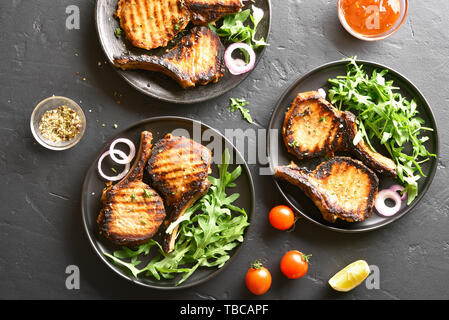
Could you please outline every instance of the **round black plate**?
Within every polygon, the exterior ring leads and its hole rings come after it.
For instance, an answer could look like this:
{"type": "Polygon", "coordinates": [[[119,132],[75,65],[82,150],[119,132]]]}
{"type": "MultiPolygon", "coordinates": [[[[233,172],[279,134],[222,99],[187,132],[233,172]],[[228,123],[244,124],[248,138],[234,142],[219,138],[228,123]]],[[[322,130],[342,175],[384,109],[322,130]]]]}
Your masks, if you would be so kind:
{"type": "MultiPolygon", "coordinates": [[[[322,88],[327,92],[330,87],[328,83],[328,78],[334,78],[338,75],[346,75],[346,69],[347,61],[339,61],[329,63],[317,68],[295,81],[284,93],[281,97],[272,115],[269,126],[269,131],[278,130],[277,134],[272,137],[268,136],[268,153],[272,169],[279,165],[285,165],[293,161],[300,165],[314,167],[323,160],[309,161],[305,164],[299,161],[292,155],[287,152],[282,139],[281,131],[286,110],[291,104],[296,95],[300,92],[312,91],[322,88]]],[[[297,188],[285,182],[275,180],[275,184],[287,202],[300,214],[307,219],[325,228],[342,232],[362,232],[377,229],[395,221],[409,212],[416,206],[425,194],[433,179],[437,166],[438,158],[430,158],[432,159],[423,165],[423,172],[428,177],[419,179],[419,195],[410,206],[406,206],[406,201],[404,201],[402,207],[398,213],[392,217],[382,217],[374,211],[371,217],[363,222],[355,223],[343,222],[339,220],[335,223],[330,223],[323,219],[319,210],[307,196],[297,188]]],[[[424,126],[434,128],[434,132],[426,132],[430,139],[426,142],[426,146],[430,152],[438,155],[439,146],[436,122],[430,107],[423,95],[409,80],[397,72],[385,66],[375,63],[364,61],[357,61],[365,66],[369,72],[374,69],[380,70],[389,69],[386,79],[393,80],[395,85],[401,88],[400,93],[410,100],[415,99],[419,107],[420,116],[425,120],[424,126]]],[[[399,182],[379,175],[380,184],[379,191],[399,182]]],[[[378,146],[374,146],[378,150],[387,156],[389,155],[378,146]]]]}
{"type": "MultiPolygon", "coordinates": [[[[219,96],[234,88],[244,80],[251,72],[235,76],[226,71],[225,75],[215,84],[212,83],[205,86],[200,85],[191,89],[182,89],[176,81],[160,73],[146,71],[142,70],[128,71],[123,71],[114,67],[119,74],[132,86],[143,93],[150,96],[164,101],[184,104],[202,102],[219,96]]],[[[128,41],[124,40],[124,34],[118,40],[113,32],[120,26],[118,20],[113,17],[114,12],[116,11],[118,0],[97,0],[95,17],[97,30],[101,45],[111,65],[113,65],[113,61],[114,57],[122,55],[125,51],[130,51],[133,55],[144,54],[150,54],[159,55],[165,52],[165,48],[149,51],[133,47],[128,41]]],[[[255,0],[255,2],[249,1],[245,2],[245,9],[249,8],[253,5],[264,10],[265,16],[258,26],[257,39],[263,36],[266,41],[269,34],[271,17],[271,9],[270,0],[255,0]]],[[[265,48],[261,48],[257,53],[257,58],[256,65],[260,60],[265,48]]]]}
{"type": "MultiPolygon", "coordinates": [[[[99,235],[96,219],[101,208],[100,197],[105,184],[97,172],[97,163],[101,154],[106,151],[113,140],[123,137],[132,140],[138,147],[141,131],[148,130],[152,132],[154,143],[164,137],[166,133],[173,132],[174,134],[188,136],[206,146],[210,143],[219,151],[218,160],[226,147],[229,151],[233,162],[242,166],[242,174],[236,182],[237,186],[232,189],[232,193],[240,193],[240,198],[234,203],[247,211],[249,223],[251,222],[255,205],[254,187],[249,168],[241,155],[233,145],[222,135],[217,131],[199,122],[190,119],[178,117],[157,117],[141,121],[124,130],[111,139],[102,147],[89,168],[86,174],[82,188],[82,194],[81,205],[83,222],[87,235],[92,246],[102,261],[118,274],[128,280],[140,285],[157,289],[173,289],[190,287],[204,282],[219,274],[234,259],[241,246],[240,244],[231,254],[231,258],[221,269],[213,268],[200,268],[189,278],[179,286],[175,286],[180,278],[164,280],[157,280],[151,277],[134,278],[117,266],[102,253],[106,252],[111,253],[119,248],[99,235]],[[201,143],[201,136],[204,137],[201,143]]],[[[213,171],[212,175],[218,177],[217,165],[213,162],[211,167],[213,171]]],[[[149,257],[143,257],[143,263],[139,267],[146,266],[145,262],[150,261],[149,257]]],[[[217,155],[214,148],[210,147],[213,152],[214,159],[217,155]]],[[[229,170],[233,170],[237,165],[230,165],[229,170]]],[[[249,233],[247,227],[244,237],[249,233]]],[[[105,174],[113,175],[112,171],[105,174]]]]}

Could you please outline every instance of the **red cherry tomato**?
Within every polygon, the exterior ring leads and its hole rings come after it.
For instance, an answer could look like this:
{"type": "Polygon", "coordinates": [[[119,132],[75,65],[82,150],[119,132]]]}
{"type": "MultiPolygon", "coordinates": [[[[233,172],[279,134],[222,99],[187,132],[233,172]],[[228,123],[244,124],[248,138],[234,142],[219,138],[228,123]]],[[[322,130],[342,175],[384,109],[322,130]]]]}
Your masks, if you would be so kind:
{"type": "Polygon", "coordinates": [[[261,261],[257,261],[252,264],[246,275],[246,280],[245,278],[247,288],[255,295],[263,295],[270,289],[272,280],[270,272],[259,262],[261,261]]]}
{"type": "Polygon", "coordinates": [[[297,279],[302,277],[306,274],[308,270],[308,266],[310,255],[306,255],[296,250],[294,250],[286,253],[283,257],[281,261],[280,266],[282,273],[290,279],[297,279]]]}
{"type": "Polygon", "coordinates": [[[284,205],[280,205],[271,209],[271,210],[269,214],[269,220],[271,225],[275,228],[281,230],[285,230],[290,229],[293,225],[295,221],[295,216],[292,210],[288,207],[284,205]]]}

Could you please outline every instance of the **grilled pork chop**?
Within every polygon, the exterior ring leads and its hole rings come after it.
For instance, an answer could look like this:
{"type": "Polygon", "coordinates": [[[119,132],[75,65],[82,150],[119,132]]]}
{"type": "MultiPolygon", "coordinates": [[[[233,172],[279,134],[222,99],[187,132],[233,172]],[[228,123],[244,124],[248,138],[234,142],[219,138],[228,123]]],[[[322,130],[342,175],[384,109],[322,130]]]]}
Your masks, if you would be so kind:
{"type": "Polygon", "coordinates": [[[132,246],[147,242],[154,236],[165,218],[166,214],[162,198],[158,194],[158,193],[142,181],[144,167],[151,154],[151,147],[152,133],[145,131],[141,135],[141,139],[139,151],[135,161],[129,172],[121,181],[114,185],[105,189],[102,195],[103,206],[97,219],[97,223],[101,234],[114,243],[120,245],[132,246]]]}
{"type": "Polygon", "coordinates": [[[186,27],[190,20],[190,13],[181,5],[179,0],[119,0],[118,7],[115,16],[120,19],[120,25],[127,38],[134,46],[148,50],[164,46],[186,27]]]}
{"type": "Polygon", "coordinates": [[[283,126],[283,136],[284,142],[289,152],[297,156],[299,160],[327,155],[337,151],[347,151],[352,153],[368,166],[380,173],[392,176],[396,176],[396,166],[394,161],[374,151],[362,140],[355,146],[353,142],[358,130],[356,122],[356,117],[348,111],[344,112],[340,111],[334,107],[317,92],[313,91],[311,92],[299,93],[286,113],[283,126]]]}
{"type": "Polygon", "coordinates": [[[213,31],[206,27],[196,27],[192,29],[190,34],[182,38],[179,44],[165,54],[160,57],[154,56],[139,56],[135,57],[125,56],[114,60],[115,66],[124,70],[133,69],[141,69],[161,72],[173,78],[184,88],[194,87],[197,84],[205,85],[211,82],[217,82],[224,74],[225,69],[224,58],[224,48],[217,34],[213,31]]]}
{"type": "Polygon", "coordinates": [[[214,22],[228,14],[233,14],[239,12],[243,6],[242,0],[181,0],[184,4],[187,9],[191,14],[191,18],[194,24],[203,24],[207,23],[214,22]]]}
{"type": "MultiPolygon", "coordinates": [[[[210,150],[198,143],[190,139],[184,137],[174,136],[168,134],[156,144],[153,149],[152,155],[148,162],[148,168],[154,187],[161,193],[165,200],[167,211],[170,214],[168,224],[175,221],[183,215],[187,209],[193,205],[201,196],[208,192],[210,184],[207,178],[210,172],[210,167],[212,156],[210,150]]],[[[164,251],[168,253],[174,249],[178,228],[175,228],[171,234],[167,234],[164,240],[163,247],[164,251]]]]}
{"type": "Polygon", "coordinates": [[[343,123],[338,110],[334,108],[331,104],[321,97],[318,92],[308,92],[304,93],[299,93],[286,113],[283,126],[283,134],[284,142],[289,152],[295,155],[300,159],[322,156],[326,155],[337,149],[341,142],[343,134],[343,123]]]}
{"type": "Polygon", "coordinates": [[[339,219],[351,222],[359,222],[371,216],[378,187],[378,179],[374,172],[367,167],[362,162],[346,157],[336,157],[322,163],[313,171],[302,169],[293,163],[287,166],[280,166],[275,169],[275,176],[279,179],[284,180],[300,188],[312,200],[322,213],[324,219],[332,223],[339,219]]]}

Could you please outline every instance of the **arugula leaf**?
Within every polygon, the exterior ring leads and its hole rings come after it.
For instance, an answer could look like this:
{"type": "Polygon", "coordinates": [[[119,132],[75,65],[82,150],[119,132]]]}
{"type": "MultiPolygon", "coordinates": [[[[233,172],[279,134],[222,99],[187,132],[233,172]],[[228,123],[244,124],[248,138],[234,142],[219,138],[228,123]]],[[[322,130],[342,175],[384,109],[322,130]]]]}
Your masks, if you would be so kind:
{"type": "Polygon", "coordinates": [[[240,111],[244,119],[248,122],[252,124],[253,122],[253,120],[248,109],[247,109],[243,107],[249,104],[245,99],[239,99],[231,98],[230,100],[230,104],[228,107],[232,113],[238,110],[240,111]]]}
{"type": "Polygon", "coordinates": [[[347,75],[328,80],[332,86],[328,93],[330,101],[337,106],[356,113],[357,117],[358,133],[352,143],[357,144],[362,138],[374,150],[371,140],[376,139],[385,147],[396,164],[398,177],[403,182],[408,195],[408,204],[412,203],[418,194],[418,180],[424,175],[420,165],[436,155],[428,152],[424,144],[428,140],[428,136],[421,136],[423,131],[432,131],[432,129],[423,127],[424,120],[420,118],[415,100],[409,101],[396,91],[398,87],[393,86],[393,81],[387,81],[385,77],[389,70],[378,71],[374,70],[370,77],[365,71],[362,65],[358,65],[355,58],[350,58],[347,68],[347,75]]]}
{"type": "Polygon", "coordinates": [[[168,254],[164,252],[161,245],[153,239],[147,243],[138,246],[133,250],[126,247],[116,251],[112,255],[108,253],[103,253],[121,267],[127,270],[137,279],[141,274],[159,279],[171,279],[177,274],[181,275],[178,285],[186,280],[200,267],[215,267],[220,268],[230,259],[230,253],[243,239],[243,233],[249,224],[247,215],[244,209],[238,207],[232,204],[240,196],[236,193],[227,196],[226,188],[235,185],[235,180],[240,177],[242,170],[240,166],[236,167],[232,172],[228,172],[230,160],[230,155],[227,148],[222,157],[222,164],[218,164],[219,178],[208,176],[211,186],[208,193],[201,198],[188,210],[182,219],[171,224],[168,229],[173,230],[175,226],[179,226],[179,232],[174,251],[168,254]],[[140,269],[136,267],[142,263],[137,258],[149,255],[153,246],[157,247],[158,254],[148,262],[146,266],[140,269]]]}
{"type": "MultiPolygon", "coordinates": [[[[210,29],[216,32],[220,37],[225,39],[228,42],[245,42],[255,50],[263,46],[268,46],[263,37],[258,40],[256,38],[257,28],[264,16],[264,12],[263,10],[252,5],[253,14],[251,14],[251,9],[244,10],[235,14],[225,15],[222,25],[218,28],[211,24],[209,24],[210,29]],[[249,17],[253,26],[253,27],[244,24],[247,22],[249,17]]],[[[244,51],[245,57],[247,55],[244,51]]]]}

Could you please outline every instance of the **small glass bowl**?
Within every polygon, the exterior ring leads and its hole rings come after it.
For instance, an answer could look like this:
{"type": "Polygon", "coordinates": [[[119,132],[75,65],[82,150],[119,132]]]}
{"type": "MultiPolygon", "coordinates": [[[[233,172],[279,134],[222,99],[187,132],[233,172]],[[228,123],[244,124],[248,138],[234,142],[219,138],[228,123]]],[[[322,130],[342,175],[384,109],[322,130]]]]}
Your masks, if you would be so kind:
{"type": "Polygon", "coordinates": [[[345,18],[344,13],[342,7],[342,0],[338,0],[338,15],[340,22],[345,29],[349,33],[353,36],[359,39],[367,41],[376,41],[385,39],[394,34],[401,27],[405,20],[408,12],[408,4],[409,6],[408,0],[400,0],[401,8],[400,15],[394,26],[385,32],[380,34],[374,35],[367,35],[361,34],[353,30],[347,22],[345,18]]]}
{"type": "Polygon", "coordinates": [[[31,116],[30,125],[32,133],[37,142],[46,148],[52,150],[60,151],[68,149],[76,145],[80,141],[84,134],[86,127],[86,120],[84,112],[78,104],[72,100],[68,98],[60,96],[52,96],[40,102],[35,108],[31,116]],[[73,139],[65,141],[55,142],[51,141],[47,139],[42,136],[39,129],[39,125],[41,118],[45,112],[49,110],[54,109],[64,105],[72,109],[77,113],[79,117],[81,122],[81,126],[80,131],[73,139]]]}

